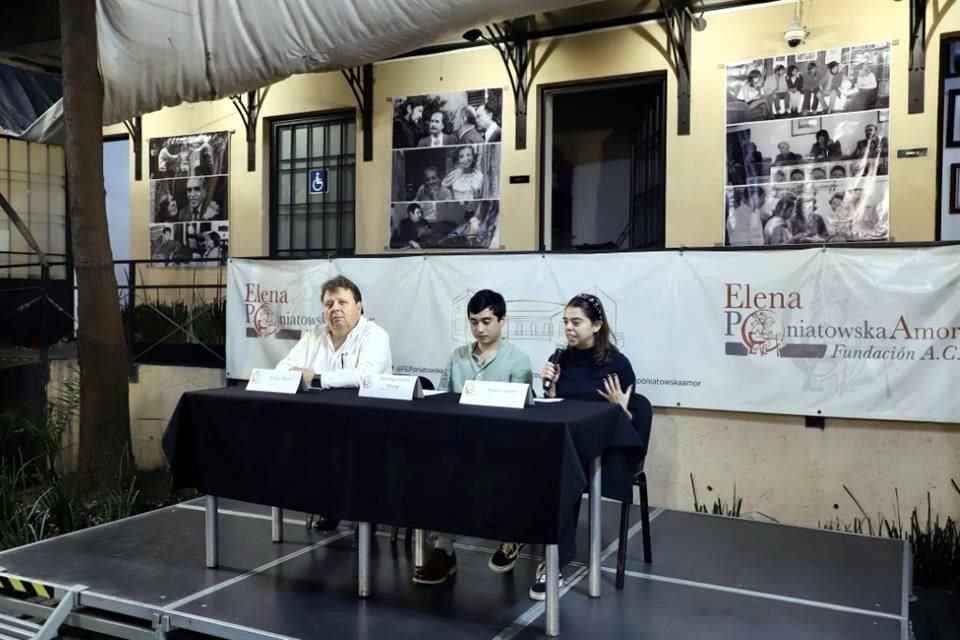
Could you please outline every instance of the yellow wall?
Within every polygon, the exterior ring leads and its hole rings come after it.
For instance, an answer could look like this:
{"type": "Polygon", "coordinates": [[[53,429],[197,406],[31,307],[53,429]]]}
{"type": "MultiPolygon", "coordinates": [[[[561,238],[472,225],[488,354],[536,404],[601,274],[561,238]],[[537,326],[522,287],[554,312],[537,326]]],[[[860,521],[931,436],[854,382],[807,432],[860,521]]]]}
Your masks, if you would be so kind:
{"type": "MultiPolygon", "coordinates": [[[[165,468],[167,462],[162,449],[162,435],[181,395],[185,392],[223,387],[225,383],[224,369],[214,369],[141,365],[138,369],[138,380],[129,385],[129,400],[131,416],[131,441],[134,459],[141,470],[159,470],[165,468]]],[[[48,399],[53,402],[64,393],[69,382],[75,381],[79,366],[77,359],[52,359],[49,365],[48,399]]],[[[76,469],[78,458],[79,432],[79,411],[75,411],[61,439],[61,457],[66,470],[71,471],[76,469]]]]}
{"type": "MultiPolygon", "coordinates": [[[[693,36],[692,135],[676,136],[676,83],[673,74],[668,76],[667,123],[667,246],[710,246],[723,241],[722,200],[724,173],[724,63],[786,53],[782,32],[792,12],[792,3],[708,13],[708,29],[693,36]],[[697,174],[698,189],[689,189],[689,175],[697,174]]],[[[908,3],[885,0],[808,0],[805,21],[812,35],[796,52],[882,40],[898,41],[893,48],[891,135],[894,148],[926,146],[932,151],[926,158],[891,160],[891,233],[897,241],[921,241],[934,239],[938,56],[939,33],[960,30],[960,10],[950,10],[936,26],[927,60],[926,113],[907,115],[908,3]]],[[[540,87],[561,83],[658,71],[668,68],[661,51],[667,39],[660,23],[648,23],[638,26],[537,42],[534,55],[536,70],[529,106],[527,150],[513,150],[513,96],[505,90],[503,175],[530,174],[531,184],[503,184],[503,246],[510,250],[537,250],[539,209],[539,149],[540,87]]],[[[357,248],[362,254],[382,251],[387,239],[392,113],[389,97],[509,85],[499,57],[491,47],[378,64],[375,68],[374,160],[358,165],[357,248]]],[[[260,122],[257,172],[246,172],[246,147],[241,120],[229,100],[167,108],[144,117],[144,138],[223,129],[232,129],[230,205],[232,255],[264,255],[267,250],[268,187],[264,170],[268,154],[268,133],[260,122]]],[[[343,77],[337,72],[291,78],[272,87],[262,117],[354,108],[354,99],[343,77]]],[[[134,183],[131,194],[133,256],[148,258],[147,180],[134,183]]],[[[362,149],[362,135],[358,133],[357,148],[362,149]]],[[[932,6],[928,26],[934,21],[932,6]]],[[[117,126],[107,132],[122,132],[117,126]]]]}
{"type": "MultiPolygon", "coordinates": [[[[230,143],[230,175],[228,212],[230,224],[230,249],[233,256],[265,256],[268,249],[268,189],[266,167],[269,156],[269,128],[263,126],[263,119],[283,114],[352,109],[355,103],[348,85],[338,72],[294,77],[271,87],[264,104],[258,129],[258,154],[256,171],[247,172],[247,149],[243,124],[231,100],[180,105],[174,108],[166,108],[143,117],[143,180],[131,182],[131,255],[139,259],[149,259],[148,207],[149,203],[149,171],[148,142],[150,138],[197,132],[226,130],[233,131],[230,143]]],[[[105,129],[106,134],[125,133],[121,125],[105,129]]],[[[193,269],[175,270],[188,273],[193,269]]]]}
{"type": "MultiPolygon", "coordinates": [[[[701,501],[712,501],[718,492],[728,501],[735,482],[746,512],[760,511],[786,522],[813,524],[837,515],[848,521],[858,513],[841,486],[847,485],[869,511],[893,514],[893,488],[899,488],[903,513],[923,503],[931,490],[935,512],[958,515],[960,497],[949,485],[950,477],[960,479],[960,430],[951,425],[840,420],[828,420],[826,430],[804,428],[802,418],[668,409],[657,413],[648,467],[654,504],[685,509],[691,508],[690,473],[696,475],[701,501]]],[[[786,53],[782,34],[794,8],[792,2],[707,14],[709,28],[693,37],[692,135],[676,136],[676,81],[668,75],[667,204],[667,242],[669,246],[710,246],[723,241],[724,119],[724,63],[786,53]]],[[[812,32],[805,46],[791,51],[812,50],[893,39],[891,126],[891,233],[897,241],[934,240],[939,57],[939,33],[960,31],[960,10],[952,10],[936,24],[927,58],[925,114],[907,115],[907,82],[909,3],[886,0],[807,0],[805,22],[812,32]],[[898,160],[893,151],[907,147],[929,147],[927,158],[898,160]]],[[[503,184],[503,245],[510,250],[536,250],[538,237],[540,85],[665,70],[665,34],[658,24],[645,25],[537,43],[534,60],[538,70],[531,93],[527,150],[513,151],[513,121],[505,116],[503,175],[530,174],[531,184],[503,184]]],[[[357,247],[360,253],[381,252],[387,240],[392,114],[389,97],[508,85],[501,61],[490,48],[375,65],[374,161],[358,162],[357,247]]],[[[267,248],[267,188],[264,171],[268,151],[263,126],[257,172],[246,173],[246,151],[240,119],[228,101],[169,108],[144,117],[144,138],[233,128],[230,194],[231,252],[237,256],[265,255],[267,248]]],[[[338,72],[290,79],[273,87],[266,101],[264,116],[354,107],[349,87],[338,72]]],[[[132,185],[132,255],[148,258],[147,180],[132,185]]],[[[148,419],[156,419],[176,403],[173,397],[151,400],[148,419]]],[[[165,278],[195,279],[194,269],[166,270],[165,278]]],[[[513,97],[505,91],[504,114],[513,113],[513,97]]],[[[936,19],[931,6],[928,26],[936,19]]]]}

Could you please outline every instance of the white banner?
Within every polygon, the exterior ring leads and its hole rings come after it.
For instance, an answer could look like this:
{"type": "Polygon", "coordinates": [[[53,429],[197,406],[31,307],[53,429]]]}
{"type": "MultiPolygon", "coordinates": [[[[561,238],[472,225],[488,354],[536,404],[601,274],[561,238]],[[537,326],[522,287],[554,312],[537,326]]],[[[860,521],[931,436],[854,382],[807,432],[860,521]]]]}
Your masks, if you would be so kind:
{"type": "Polygon", "coordinates": [[[952,389],[960,359],[960,306],[954,293],[960,274],[960,246],[923,249],[815,249],[775,252],[675,252],[575,255],[422,256],[286,262],[230,260],[227,308],[227,377],[245,380],[253,367],[273,367],[291,348],[302,331],[322,321],[320,284],[331,275],[344,274],[362,289],[365,313],[390,333],[395,373],[423,375],[437,382],[452,349],[471,340],[465,307],[472,293],[485,287],[500,291],[507,300],[508,338],[530,356],[536,371],[563,339],[563,304],[576,293],[589,292],[601,297],[621,349],[630,359],[638,379],[637,390],[659,406],[839,417],[958,422],[960,410],[952,389]]]}

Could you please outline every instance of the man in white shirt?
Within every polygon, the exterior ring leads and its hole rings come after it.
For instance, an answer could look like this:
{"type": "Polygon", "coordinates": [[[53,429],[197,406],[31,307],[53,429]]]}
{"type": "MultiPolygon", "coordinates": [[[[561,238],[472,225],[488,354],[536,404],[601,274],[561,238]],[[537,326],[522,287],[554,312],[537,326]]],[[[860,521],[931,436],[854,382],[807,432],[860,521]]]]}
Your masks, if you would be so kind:
{"type": "Polygon", "coordinates": [[[324,309],[324,324],[315,327],[304,334],[286,357],[277,364],[277,369],[298,370],[303,372],[306,383],[323,388],[358,387],[364,375],[392,373],[392,361],[388,334],[385,330],[362,316],[362,296],[356,284],[341,275],[324,282],[321,292],[324,309]]]}
{"type": "MultiPolygon", "coordinates": [[[[324,283],[321,289],[324,323],[305,333],[285,358],[278,363],[277,369],[300,370],[308,384],[325,389],[332,388],[359,387],[363,376],[371,374],[388,374],[392,372],[392,360],[388,333],[374,322],[363,317],[362,297],[358,286],[346,277],[337,276],[324,283]]],[[[320,515],[313,525],[320,530],[334,530],[340,521],[320,515]]]]}

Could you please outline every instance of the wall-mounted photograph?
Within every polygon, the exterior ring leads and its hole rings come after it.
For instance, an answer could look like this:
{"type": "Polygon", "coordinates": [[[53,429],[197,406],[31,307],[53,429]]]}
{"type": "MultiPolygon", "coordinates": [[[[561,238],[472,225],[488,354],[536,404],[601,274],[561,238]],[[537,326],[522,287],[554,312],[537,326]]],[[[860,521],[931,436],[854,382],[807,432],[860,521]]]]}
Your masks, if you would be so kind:
{"type": "Polygon", "coordinates": [[[229,222],[228,208],[229,182],[229,132],[222,131],[150,139],[148,146],[150,151],[149,212],[151,256],[153,260],[162,260],[164,265],[189,266],[213,266],[215,262],[196,262],[201,259],[215,259],[225,261],[228,254],[229,222]]]}
{"type": "Polygon", "coordinates": [[[390,223],[391,231],[389,248],[401,250],[448,249],[489,249],[499,247],[499,201],[495,200],[476,201],[395,203],[392,208],[390,223]]]}
{"type": "Polygon", "coordinates": [[[727,65],[726,72],[727,125],[825,114],[853,112],[889,108],[891,47],[889,41],[776,57],[749,60],[727,65]]]}
{"type": "Polygon", "coordinates": [[[502,88],[483,89],[393,98],[393,149],[388,248],[399,250],[499,248],[499,242],[491,242],[499,230],[501,182],[502,88]],[[447,236],[462,226],[461,233],[447,236]]]}
{"type": "Polygon", "coordinates": [[[821,50],[728,64],[726,72],[727,90],[726,190],[724,211],[726,245],[765,245],[888,240],[889,147],[890,42],[883,42],[821,50]]]}

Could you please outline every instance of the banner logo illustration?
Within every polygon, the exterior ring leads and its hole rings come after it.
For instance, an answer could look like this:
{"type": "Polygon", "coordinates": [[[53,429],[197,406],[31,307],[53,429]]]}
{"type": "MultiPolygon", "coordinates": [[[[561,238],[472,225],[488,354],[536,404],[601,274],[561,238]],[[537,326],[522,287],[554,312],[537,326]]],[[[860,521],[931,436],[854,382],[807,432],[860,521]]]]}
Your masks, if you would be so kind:
{"type": "Polygon", "coordinates": [[[782,321],[772,312],[765,310],[758,310],[749,315],[743,322],[741,326],[741,335],[743,343],[746,347],[749,354],[765,355],[774,352],[778,355],[784,343],[784,330],[782,321]]]}
{"type": "Polygon", "coordinates": [[[256,334],[260,337],[269,337],[275,334],[279,331],[279,327],[276,315],[268,304],[261,304],[255,310],[252,316],[252,325],[256,334]]]}
{"type": "Polygon", "coordinates": [[[785,324],[778,311],[803,310],[800,293],[793,291],[759,291],[748,283],[724,283],[724,306],[726,330],[725,337],[739,337],[740,342],[726,342],[726,354],[741,356],[774,354],[779,357],[822,357],[822,345],[786,344],[785,340],[788,334],[785,324]]]}

